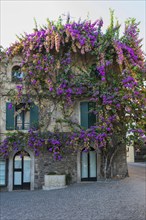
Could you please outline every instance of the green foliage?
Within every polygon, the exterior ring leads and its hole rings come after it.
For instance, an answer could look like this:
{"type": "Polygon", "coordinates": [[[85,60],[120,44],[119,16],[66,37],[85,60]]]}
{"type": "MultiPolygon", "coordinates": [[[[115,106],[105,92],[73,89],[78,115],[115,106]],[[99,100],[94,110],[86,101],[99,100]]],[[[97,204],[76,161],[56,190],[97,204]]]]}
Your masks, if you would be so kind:
{"type": "MultiPolygon", "coordinates": [[[[13,58],[16,55],[21,55],[23,60],[22,65],[22,69],[26,74],[22,82],[23,86],[16,89],[12,96],[13,103],[29,102],[35,100],[35,103],[39,105],[41,126],[39,132],[45,132],[51,124],[51,119],[55,113],[59,110],[59,117],[57,116],[54,128],[54,135],[58,132],[64,131],[64,124],[68,126],[68,132],[72,132],[68,139],[67,144],[74,149],[83,146],[88,149],[92,144],[95,148],[99,148],[104,152],[104,156],[109,159],[121,146],[126,144],[127,139],[133,140],[133,137],[126,137],[126,133],[132,131],[137,140],[142,140],[145,136],[145,132],[142,127],[143,121],[146,91],[143,85],[143,80],[145,67],[144,60],[144,55],[141,49],[141,40],[139,40],[139,33],[138,24],[135,19],[126,20],[124,36],[119,37],[120,27],[119,23],[114,24],[114,11],[110,9],[111,19],[110,26],[103,35],[102,30],[103,21],[100,19],[93,23],[89,20],[81,21],[77,22],[71,21],[69,15],[65,24],[60,16],[57,22],[47,19],[47,25],[42,28],[24,36],[20,41],[12,45],[7,51],[9,59],[13,58]],[[82,101],[86,101],[95,103],[96,108],[92,111],[97,119],[95,126],[91,126],[87,129],[83,129],[78,122],[74,122],[72,119],[76,104],[82,101]],[[117,137],[115,142],[114,136],[117,137]]],[[[51,136],[45,147],[51,146],[53,140],[53,152],[58,154],[63,139],[58,137],[51,136]],[[55,140],[58,138],[60,144],[55,140]]],[[[30,141],[37,153],[42,146],[40,139],[36,137],[37,147],[35,142],[30,141]]]]}

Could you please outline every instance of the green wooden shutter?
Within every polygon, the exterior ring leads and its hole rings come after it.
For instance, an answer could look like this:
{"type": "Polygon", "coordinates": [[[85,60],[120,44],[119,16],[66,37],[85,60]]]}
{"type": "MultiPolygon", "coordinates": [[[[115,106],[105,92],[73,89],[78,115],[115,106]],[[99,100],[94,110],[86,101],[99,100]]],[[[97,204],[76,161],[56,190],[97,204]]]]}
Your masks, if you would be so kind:
{"type": "MultiPolygon", "coordinates": [[[[91,112],[91,114],[89,111],[88,118],[88,129],[90,126],[94,126],[96,122],[96,115],[95,114],[91,112]]],[[[95,108],[95,103],[91,102],[89,102],[88,105],[88,111],[96,109],[95,108]]]]}
{"type": "Polygon", "coordinates": [[[30,111],[30,127],[36,127],[37,128],[38,127],[39,119],[39,111],[38,106],[34,105],[36,104],[31,104],[30,111]]]}
{"type": "Polygon", "coordinates": [[[85,128],[86,129],[88,129],[88,102],[81,102],[80,105],[80,113],[81,117],[80,115],[81,121],[81,126],[85,128]]]}
{"type": "Polygon", "coordinates": [[[14,114],[15,108],[13,105],[11,109],[8,108],[8,107],[10,103],[6,103],[6,130],[14,130],[14,114]]]}

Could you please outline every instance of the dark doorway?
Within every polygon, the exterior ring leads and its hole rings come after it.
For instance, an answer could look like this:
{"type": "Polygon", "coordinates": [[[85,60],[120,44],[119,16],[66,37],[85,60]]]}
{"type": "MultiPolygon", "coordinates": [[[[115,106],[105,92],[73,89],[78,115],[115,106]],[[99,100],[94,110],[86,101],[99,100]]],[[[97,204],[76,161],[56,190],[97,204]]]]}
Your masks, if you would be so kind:
{"type": "Polygon", "coordinates": [[[91,148],[90,151],[87,151],[83,150],[81,154],[81,181],[96,181],[97,179],[97,155],[96,150],[95,152],[93,148],[91,148]]]}
{"type": "Polygon", "coordinates": [[[23,151],[24,152],[19,152],[14,156],[13,163],[13,188],[14,190],[25,189],[29,190],[30,188],[30,172],[31,160],[30,156],[27,152],[23,151]]]}

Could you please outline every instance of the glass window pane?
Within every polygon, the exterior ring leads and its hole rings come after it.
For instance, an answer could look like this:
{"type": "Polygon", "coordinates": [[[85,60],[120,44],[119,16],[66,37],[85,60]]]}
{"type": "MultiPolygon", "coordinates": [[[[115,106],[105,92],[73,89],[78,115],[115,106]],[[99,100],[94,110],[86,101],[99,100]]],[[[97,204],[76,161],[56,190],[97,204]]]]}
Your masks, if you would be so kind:
{"type": "Polygon", "coordinates": [[[21,70],[20,66],[14,66],[12,69],[12,80],[14,81],[18,81],[22,79],[23,77],[23,72],[21,72],[21,70]]]}
{"type": "Polygon", "coordinates": [[[15,170],[14,175],[14,185],[21,185],[21,172],[16,172],[15,170]]]}
{"type": "Polygon", "coordinates": [[[1,161],[0,159],[0,170],[1,172],[5,171],[5,161],[1,161]]]}
{"type": "Polygon", "coordinates": [[[15,155],[14,168],[21,169],[22,167],[22,157],[21,159],[20,155],[16,156],[15,155]]]}
{"type": "Polygon", "coordinates": [[[90,164],[90,177],[96,177],[96,152],[95,151],[91,151],[89,152],[90,164]]]}
{"type": "Polygon", "coordinates": [[[23,180],[24,183],[29,182],[30,182],[30,164],[31,160],[29,156],[24,156],[24,167],[23,180]]]}
{"type": "Polygon", "coordinates": [[[5,176],[1,177],[3,176],[0,176],[0,185],[5,185],[5,176]]]}
{"type": "Polygon", "coordinates": [[[82,178],[88,178],[88,153],[86,152],[82,152],[82,162],[81,166],[82,168],[81,172],[82,174],[82,178]]]}
{"type": "Polygon", "coordinates": [[[0,160],[0,185],[5,185],[6,181],[6,161],[4,160],[0,160]]]}
{"type": "Polygon", "coordinates": [[[23,122],[22,117],[22,113],[21,113],[17,115],[16,118],[16,129],[18,130],[22,130],[22,126],[23,122]]]}
{"type": "Polygon", "coordinates": [[[24,129],[27,130],[29,129],[30,125],[30,111],[25,111],[24,114],[24,129]]]}

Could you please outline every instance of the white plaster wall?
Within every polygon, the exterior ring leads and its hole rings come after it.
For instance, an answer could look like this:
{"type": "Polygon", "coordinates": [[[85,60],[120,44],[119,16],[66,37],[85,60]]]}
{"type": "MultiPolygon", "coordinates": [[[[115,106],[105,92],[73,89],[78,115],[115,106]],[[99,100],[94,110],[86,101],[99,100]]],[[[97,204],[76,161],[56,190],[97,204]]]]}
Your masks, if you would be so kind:
{"type": "Polygon", "coordinates": [[[133,146],[129,146],[128,148],[127,146],[127,162],[134,162],[134,147],[133,146]]]}

